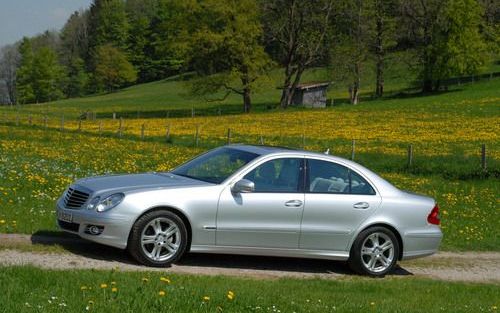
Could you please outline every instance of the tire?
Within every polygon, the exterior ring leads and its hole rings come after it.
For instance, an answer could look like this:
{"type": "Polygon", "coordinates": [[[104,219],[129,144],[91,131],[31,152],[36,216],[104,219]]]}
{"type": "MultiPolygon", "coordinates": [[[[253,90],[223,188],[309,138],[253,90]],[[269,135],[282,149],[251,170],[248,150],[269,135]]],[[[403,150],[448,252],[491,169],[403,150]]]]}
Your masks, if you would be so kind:
{"type": "Polygon", "coordinates": [[[133,226],[130,234],[127,248],[132,257],[140,263],[148,266],[159,267],[167,267],[181,258],[187,249],[188,237],[186,227],[182,219],[172,212],[164,210],[159,210],[146,213],[137,220],[133,226]]]}
{"type": "Polygon", "coordinates": [[[397,262],[400,247],[397,239],[392,231],[384,227],[371,227],[361,232],[352,245],[348,262],[351,269],[357,273],[362,275],[366,275],[374,277],[382,277],[393,269],[397,262]]]}

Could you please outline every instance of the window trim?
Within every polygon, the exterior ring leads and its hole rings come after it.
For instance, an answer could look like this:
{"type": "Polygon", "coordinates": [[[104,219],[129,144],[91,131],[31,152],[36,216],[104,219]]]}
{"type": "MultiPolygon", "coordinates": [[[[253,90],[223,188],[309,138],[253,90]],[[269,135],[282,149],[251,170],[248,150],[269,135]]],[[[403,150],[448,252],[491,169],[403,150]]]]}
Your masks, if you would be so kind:
{"type": "Polygon", "coordinates": [[[378,196],[378,191],[372,186],[374,185],[367,180],[363,175],[349,167],[343,164],[330,160],[318,159],[306,157],[305,160],[305,172],[304,187],[303,189],[305,194],[315,194],[336,195],[340,195],[363,196],[378,196]],[[309,164],[311,160],[320,161],[334,164],[345,168],[348,170],[349,184],[349,193],[339,192],[317,192],[309,190],[310,183],[310,164],[309,164]],[[352,193],[351,188],[352,188],[351,179],[351,173],[354,172],[359,176],[364,179],[369,186],[370,186],[374,193],[373,194],[367,193],[352,193]]]}

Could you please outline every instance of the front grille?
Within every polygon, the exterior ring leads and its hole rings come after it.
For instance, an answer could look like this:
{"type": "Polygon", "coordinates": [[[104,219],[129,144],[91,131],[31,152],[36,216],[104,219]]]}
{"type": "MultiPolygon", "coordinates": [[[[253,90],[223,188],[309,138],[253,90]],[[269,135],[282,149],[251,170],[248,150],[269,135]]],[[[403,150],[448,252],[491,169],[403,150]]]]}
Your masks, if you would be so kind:
{"type": "Polygon", "coordinates": [[[69,188],[66,193],[64,199],[64,203],[66,208],[71,209],[76,209],[81,208],[84,203],[88,200],[89,196],[89,194],[72,188],[69,188]]]}
{"type": "Polygon", "coordinates": [[[58,223],[61,228],[67,230],[75,232],[78,232],[80,224],[76,223],[72,223],[63,221],[62,220],[58,220],[58,223]]]}

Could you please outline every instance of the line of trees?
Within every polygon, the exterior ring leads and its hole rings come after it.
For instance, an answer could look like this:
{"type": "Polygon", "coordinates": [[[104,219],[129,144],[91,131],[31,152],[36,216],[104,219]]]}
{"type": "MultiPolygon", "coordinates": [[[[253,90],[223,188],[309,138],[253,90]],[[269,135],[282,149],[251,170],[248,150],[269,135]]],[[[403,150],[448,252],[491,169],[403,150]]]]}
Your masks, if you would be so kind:
{"type": "Polygon", "coordinates": [[[89,9],[73,13],[59,32],[47,32],[2,48],[0,54],[0,102],[33,103],[80,96],[98,92],[110,92],[128,85],[152,81],[187,72],[197,73],[192,90],[194,94],[227,96],[232,93],[241,94],[244,112],[250,111],[252,94],[257,86],[265,82],[267,73],[273,68],[283,68],[283,78],[278,87],[282,89],[281,107],[286,109],[291,103],[295,88],[300,82],[305,71],[312,67],[329,67],[341,75],[349,91],[351,104],[358,103],[363,73],[369,65],[375,74],[375,97],[384,95],[384,70],[392,60],[389,56],[399,51],[412,51],[415,60],[422,90],[426,92],[439,89],[442,80],[455,75],[468,75],[477,73],[490,57],[500,51],[500,3],[490,0],[274,0],[94,0],[89,9]]]}

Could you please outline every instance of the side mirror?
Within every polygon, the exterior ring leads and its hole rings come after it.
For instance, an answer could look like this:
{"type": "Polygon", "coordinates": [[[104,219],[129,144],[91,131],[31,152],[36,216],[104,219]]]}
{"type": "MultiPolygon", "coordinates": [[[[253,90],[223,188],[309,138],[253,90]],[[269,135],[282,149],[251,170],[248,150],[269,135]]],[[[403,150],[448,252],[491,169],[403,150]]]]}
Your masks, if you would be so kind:
{"type": "Polygon", "coordinates": [[[250,193],[255,191],[255,186],[254,182],[251,181],[246,179],[242,179],[238,181],[231,187],[231,191],[234,193],[250,193]]]}

